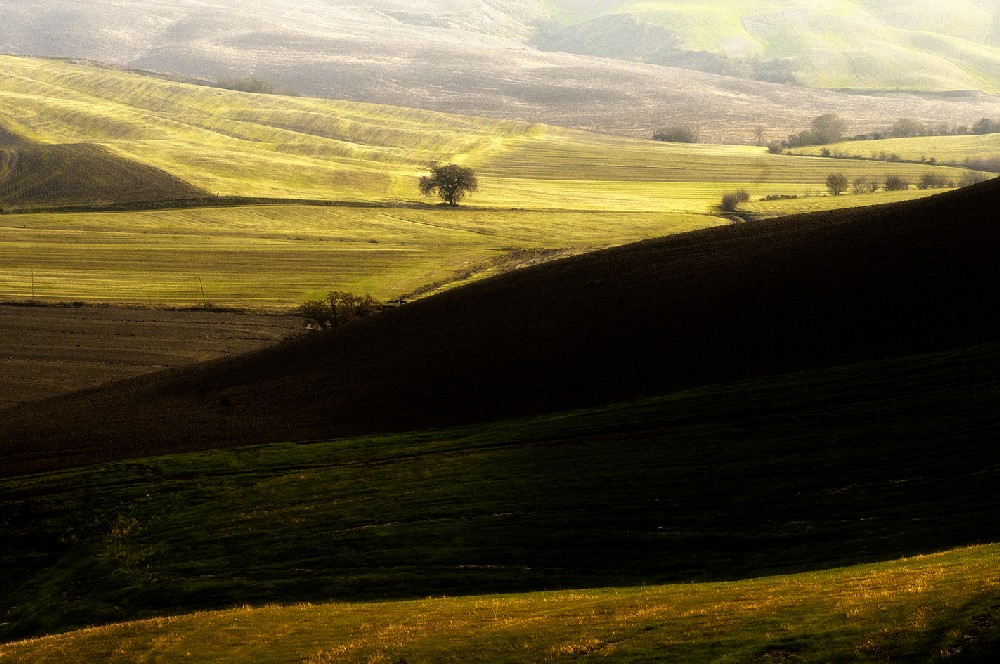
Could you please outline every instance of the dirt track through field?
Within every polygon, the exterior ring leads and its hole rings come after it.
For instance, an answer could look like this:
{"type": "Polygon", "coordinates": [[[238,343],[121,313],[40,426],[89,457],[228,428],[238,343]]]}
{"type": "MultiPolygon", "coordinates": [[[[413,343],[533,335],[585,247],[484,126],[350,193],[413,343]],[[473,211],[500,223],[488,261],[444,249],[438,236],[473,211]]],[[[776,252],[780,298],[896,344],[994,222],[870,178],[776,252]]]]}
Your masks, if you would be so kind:
{"type": "Polygon", "coordinates": [[[0,409],[155,371],[258,349],[290,336],[301,329],[301,320],[291,316],[264,315],[198,311],[179,311],[101,307],[38,307],[1,305],[0,310],[0,409]]]}

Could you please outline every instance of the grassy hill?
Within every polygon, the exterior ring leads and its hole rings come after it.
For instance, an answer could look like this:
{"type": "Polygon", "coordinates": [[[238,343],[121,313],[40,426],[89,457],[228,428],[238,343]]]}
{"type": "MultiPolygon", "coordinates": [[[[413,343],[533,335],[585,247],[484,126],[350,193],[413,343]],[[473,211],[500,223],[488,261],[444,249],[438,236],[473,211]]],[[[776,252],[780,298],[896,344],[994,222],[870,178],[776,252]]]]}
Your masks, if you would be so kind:
{"type": "MultiPolygon", "coordinates": [[[[930,166],[848,162],[767,154],[761,147],[676,145],[542,126],[366,104],[244,93],[169,81],[106,68],[48,60],[3,57],[0,120],[20,151],[76,155],[79,168],[45,159],[17,182],[43,198],[22,198],[16,205],[91,204],[102,202],[101,187],[113,188],[106,200],[176,199],[190,192],[343,204],[351,206],[226,207],[214,199],[191,201],[200,208],[123,213],[25,214],[0,222],[0,246],[10,248],[13,258],[0,267],[0,285],[10,297],[30,297],[33,272],[36,297],[48,301],[134,302],[188,306],[208,299],[217,306],[288,307],[336,288],[393,298],[523,262],[521,257],[541,249],[570,253],[726,223],[716,210],[723,193],[744,187],[754,196],[819,194],[831,169],[844,170],[849,177],[876,177],[898,172],[915,181],[930,170],[957,181],[961,171],[930,166]],[[419,198],[415,182],[429,163],[439,160],[466,163],[480,172],[481,188],[461,211],[443,210],[419,198]],[[143,185],[153,174],[174,188],[158,193],[143,185]]],[[[849,200],[812,197],[784,204],[785,213],[850,204],[849,200]]]]}
{"type": "MultiPolygon", "coordinates": [[[[3,539],[0,640],[144,618],[156,619],[0,647],[0,660],[125,658],[205,651],[205,657],[238,658],[251,646],[277,661],[469,659],[471,648],[498,661],[606,655],[628,660],[742,658],[752,661],[963,658],[987,662],[997,648],[997,453],[1000,316],[985,285],[999,280],[996,181],[920,200],[720,227],[622,246],[513,271],[401,307],[330,334],[314,334],[252,354],[133,380],[0,413],[0,531],[3,539]],[[494,616],[470,635],[469,616],[494,616]],[[267,608],[187,615],[251,604],[267,608]],[[267,643],[260,634],[293,635],[267,643]]],[[[362,265],[380,252],[403,254],[424,243],[393,277],[402,283],[457,250],[488,260],[505,234],[524,243],[501,249],[513,261],[543,247],[539,227],[573,248],[659,226],[684,213],[613,212],[638,190],[640,206],[662,194],[660,179],[693,191],[723,152],[731,163],[713,186],[733,187],[758,168],[762,187],[789,180],[797,163],[825,169],[830,160],[765,155],[754,149],[669,146],[528,126],[497,143],[496,129],[474,127],[448,144],[501,188],[520,188],[529,210],[369,206],[388,191],[359,180],[357,207],[286,206],[4,216],[6,232],[58,266],[75,257],[107,266],[128,256],[195,283],[188,270],[220,260],[235,282],[272,264],[267,250],[234,259],[255,237],[292,271],[367,244],[342,264],[362,265]],[[60,232],[83,244],[78,252],[37,249],[60,232]],[[585,192],[600,189],[604,209],[587,209],[585,192]],[[685,154],[686,170],[657,156],[685,154]]],[[[272,166],[280,187],[295,190],[280,142],[250,140],[274,100],[176,85],[170,105],[156,84],[141,95],[147,106],[95,94],[87,70],[55,65],[53,86],[91,90],[86,108],[118,119],[145,107],[188,178],[217,177],[206,157],[224,141],[272,166]],[[205,93],[219,98],[194,131],[178,118],[192,118],[205,93]],[[250,106],[251,127],[218,119],[250,106]]],[[[363,164],[381,154],[387,183],[415,165],[375,128],[392,109],[370,107],[368,124],[330,141],[355,142],[368,135],[363,164]]],[[[40,143],[48,132],[104,131],[102,123],[46,124],[48,96],[37,96],[15,133],[40,143]]],[[[148,160],[164,160],[170,149],[115,130],[97,142],[106,150],[141,153],[129,140],[148,142],[148,160]]],[[[300,153],[327,122],[328,102],[301,100],[318,108],[315,127],[298,126],[300,153]]],[[[332,147],[322,158],[333,173],[348,166],[332,147]]]]}
{"type": "Polygon", "coordinates": [[[997,19],[997,5],[987,0],[964,0],[944,3],[861,0],[734,2],[719,3],[701,0],[682,2],[613,2],[583,3],[572,0],[549,0],[558,24],[541,38],[544,48],[643,61],[781,81],[794,81],[814,87],[866,90],[981,90],[993,93],[1000,92],[1000,42],[994,29],[997,19]]]}
{"type": "Polygon", "coordinates": [[[9,211],[23,208],[52,207],[63,205],[94,205],[192,199],[205,196],[203,191],[161,170],[113,154],[98,146],[90,144],[45,144],[33,142],[5,132],[0,137],[0,209],[9,211]]]}
{"type": "Polygon", "coordinates": [[[204,304],[284,310],[337,289],[370,294],[386,300],[454,284],[556,255],[566,255],[594,248],[727,223],[715,217],[691,213],[459,209],[270,205],[115,213],[34,214],[0,218],[0,248],[30,247],[30,251],[16,252],[0,269],[0,288],[8,297],[29,299],[33,280],[35,299],[49,302],[138,303],[159,306],[195,306],[204,304]]]}
{"type": "Polygon", "coordinates": [[[179,661],[192,657],[205,662],[464,662],[557,662],[597,656],[608,662],[662,661],[683,662],[834,662],[862,660],[988,662],[997,644],[996,605],[990,589],[997,587],[997,547],[990,546],[884,564],[726,584],[697,584],[423,600],[397,603],[278,606],[239,609],[120,624],[0,647],[0,656],[5,662],[134,661],[154,657],[161,661],[179,661]]]}
{"type": "MultiPolygon", "coordinates": [[[[476,204],[510,207],[705,212],[717,202],[723,188],[742,184],[767,193],[771,188],[822,189],[829,164],[769,155],[759,148],[675,145],[626,139],[524,123],[498,121],[376,105],[243,93],[172,82],[110,69],[46,60],[6,57],[0,87],[6,123],[21,135],[55,143],[92,143],[173,174],[213,194],[289,198],[394,201],[420,199],[413,181],[431,163],[447,159],[483,169],[483,189],[475,199],[476,204]]],[[[851,168],[866,176],[882,170],[881,166],[856,165],[851,168]]]]}
{"type": "Polygon", "coordinates": [[[328,438],[339,435],[471,422],[624,400],[705,383],[994,340],[998,327],[995,308],[982,303],[981,285],[998,278],[993,202],[998,182],[907,203],[719,228],[643,242],[510,273],[403,307],[329,337],[318,335],[238,360],[7,413],[0,425],[6,463],[12,468],[38,463],[78,463],[108,455],[136,455],[246,443],[328,438]]]}
{"type": "Polygon", "coordinates": [[[144,3],[125,10],[115,0],[94,0],[85,4],[51,0],[45,12],[32,12],[14,0],[0,0],[7,22],[0,36],[0,50],[7,53],[82,58],[208,80],[263,79],[275,89],[310,95],[578,127],[645,137],[665,124],[699,124],[704,140],[720,143],[753,143],[755,124],[769,129],[770,138],[783,138],[806,127],[813,116],[836,111],[856,121],[856,133],[908,115],[930,121],[973,122],[997,107],[993,97],[947,98],[893,94],[896,89],[941,88],[996,89],[996,48],[982,40],[992,9],[963,2],[942,8],[844,0],[820,3],[791,2],[578,3],[513,0],[489,4],[464,0],[442,3],[383,0],[351,3],[305,0],[290,8],[279,0],[262,0],[252,7],[230,0],[207,4],[193,0],[178,0],[168,5],[144,3]],[[636,58],[734,74],[786,79],[789,73],[815,85],[889,90],[889,94],[860,96],[757,81],[639,62],[636,58]],[[620,59],[537,50],[539,41],[544,47],[603,53],[620,59]]]}
{"type": "MultiPolygon", "coordinates": [[[[5,542],[2,639],[58,632],[72,627],[252,604],[417,598],[561,589],[720,581],[835,568],[998,540],[997,454],[999,346],[992,345],[714,386],[600,408],[436,431],[301,444],[282,444],[159,457],[0,480],[0,528],[5,542]]],[[[996,607],[997,558],[992,549],[965,561],[977,592],[967,599],[996,607]]],[[[915,597],[905,576],[883,586],[873,581],[871,611],[890,601],[940,601],[936,582],[915,597]]],[[[733,602],[757,585],[717,586],[733,602]]],[[[934,618],[958,621],[964,612],[953,607],[934,618]]],[[[677,628],[698,630],[690,620],[677,628]]]]}

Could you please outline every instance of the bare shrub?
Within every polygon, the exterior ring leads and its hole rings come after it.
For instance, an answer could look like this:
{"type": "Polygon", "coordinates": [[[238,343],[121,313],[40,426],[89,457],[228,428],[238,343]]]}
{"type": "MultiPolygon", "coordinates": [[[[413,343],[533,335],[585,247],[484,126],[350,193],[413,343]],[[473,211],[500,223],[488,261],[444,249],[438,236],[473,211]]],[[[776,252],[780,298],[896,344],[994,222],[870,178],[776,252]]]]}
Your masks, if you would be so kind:
{"type": "Polygon", "coordinates": [[[910,183],[903,176],[897,175],[888,175],[885,180],[884,187],[885,191],[897,191],[908,190],[910,183]]]}
{"type": "Polygon", "coordinates": [[[730,192],[723,195],[721,202],[721,209],[726,212],[735,212],[739,204],[749,201],[749,193],[745,190],[741,189],[734,192],[730,192]]]}
{"type": "Polygon", "coordinates": [[[306,320],[306,326],[325,330],[337,328],[357,320],[371,316],[387,306],[369,295],[359,296],[352,293],[340,291],[331,291],[325,299],[308,301],[300,306],[299,312],[306,320]]]}

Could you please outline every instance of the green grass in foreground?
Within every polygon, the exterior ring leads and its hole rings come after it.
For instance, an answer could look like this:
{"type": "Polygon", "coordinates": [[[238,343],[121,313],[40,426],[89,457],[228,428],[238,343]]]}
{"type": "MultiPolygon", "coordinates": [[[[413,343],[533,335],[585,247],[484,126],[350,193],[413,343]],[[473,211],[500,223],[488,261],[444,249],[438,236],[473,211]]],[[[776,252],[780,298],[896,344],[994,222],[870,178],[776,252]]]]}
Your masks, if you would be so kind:
{"type": "Polygon", "coordinates": [[[0,647],[0,663],[160,661],[329,663],[338,662],[552,662],[596,658],[611,662],[858,662],[990,661],[1000,642],[1000,545],[991,545],[886,563],[729,583],[690,584],[437,599],[390,603],[275,606],[203,613],[102,627],[0,647]]]}
{"type": "Polygon", "coordinates": [[[295,445],[277,445],[148,459],[0,481],[0,535],[6,543],[0,573],[9,583],[0,586],[0,641],[91,625],[249,604],[391,599],[737,579],[846,566],[1000,540],[999,453],[994,442],[1000,430],[1000,346],[992,346],[701,389],[629,404],[449,430],[295,445]]]}
{"type": "Polygon", "coordinates": [[[674,213],[560,212],[428,208],[424,209],[291,206],[252,206],[233,208],[204,208],[139,212],[0,215],[0,292],[6,298],[30,298],[33,273],[35,299],[54,301],[99,301],[152,303],[185,306],[202,304],[201,284],[212,304],[257,307],[291,307],[335,289],[371,294],[384,300],[409,293],[431,284],[485,274],[529,250],[544,248],[575,252],[726,223],[713,216],[674,213]]]}

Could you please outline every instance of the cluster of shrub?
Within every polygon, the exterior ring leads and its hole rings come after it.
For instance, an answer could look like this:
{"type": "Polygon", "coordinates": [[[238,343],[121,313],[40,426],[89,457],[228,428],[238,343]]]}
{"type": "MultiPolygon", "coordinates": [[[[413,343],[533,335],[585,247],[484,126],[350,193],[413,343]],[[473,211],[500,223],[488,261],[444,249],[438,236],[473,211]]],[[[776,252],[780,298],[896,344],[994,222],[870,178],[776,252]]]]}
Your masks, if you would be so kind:
{"type": "MultiPolygon", "coordinates": [[[[851,189],[854,194],[874,193],[880,190],[889,191],[902,191],[910,188],[912,182],[900,175],[887,175],[883,182],[874,178],[858,177],[851,184],[851,189]]],[[[951,179],[940,173],[923,173],[916,183],[916,187],[921,190],[944,188],[953,188],[957,186],[965,186],[987,179],[981,174],[970,172],[964,175],[959,182],[951,179]]],[[[827,189],[834,195],[839,195],[848,190],[848,178],[844,175],[839,173],[829,174],[827,181],[827,189]]]]}
{"type": "Polygon", "coordinates": [[[383,303],[369,295],[359,296],[349,292],[339,291],[331,291],[325,299],[308,301],[300,306],[300,314],[305,318],[307,328],[327,330],[338,328],[350,323],[373,315],[390,306],[383,303]]]}
{"type": "Polygon", "coordinates": [[[659,141],[674,143],[697,143],[699,139],[697,131],[690,127],[682,126],[674,126],[660,129],[653,134],[653,139],[659,141]]]}

